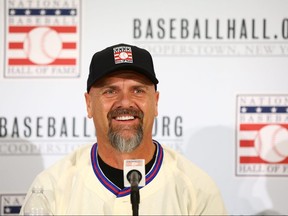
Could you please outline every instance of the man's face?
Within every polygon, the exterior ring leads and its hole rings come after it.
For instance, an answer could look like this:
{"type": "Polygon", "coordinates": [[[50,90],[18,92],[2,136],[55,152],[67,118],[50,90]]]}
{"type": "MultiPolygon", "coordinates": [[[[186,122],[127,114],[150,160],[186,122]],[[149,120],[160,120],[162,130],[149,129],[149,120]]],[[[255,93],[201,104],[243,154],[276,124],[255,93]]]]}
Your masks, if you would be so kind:
{"type": "Polygon", "coordinates": [[[122,152],[131,152],[139,145],[143,139],[152,139],[152,130],[154,119],[158,114],[158,101],[159,93],[155,91],[155,88],[153,83],[143,75],[132,71],[119,71],[103,78],[97,82],[95,84],[90,90],[89,94],[85,93],[88,115],[88,117],[93,118],[94,124],[96,129],[98,142],[100,140],[109,141],[115,148],[122,152]]]}

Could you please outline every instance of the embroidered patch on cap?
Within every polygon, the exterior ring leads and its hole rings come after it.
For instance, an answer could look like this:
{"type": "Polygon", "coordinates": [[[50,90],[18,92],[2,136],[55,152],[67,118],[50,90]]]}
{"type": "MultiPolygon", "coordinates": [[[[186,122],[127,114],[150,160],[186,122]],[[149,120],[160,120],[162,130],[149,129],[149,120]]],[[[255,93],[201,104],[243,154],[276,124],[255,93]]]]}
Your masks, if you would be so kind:
{"type": "Polygon", "coordinates": [[[133,63],[133,60],[132,51],[131,47],[123,46],[119,46],[121,47],[117,47],[113,48],[114,54],[114,56],[115,64],[126,63],[133,63]]]}

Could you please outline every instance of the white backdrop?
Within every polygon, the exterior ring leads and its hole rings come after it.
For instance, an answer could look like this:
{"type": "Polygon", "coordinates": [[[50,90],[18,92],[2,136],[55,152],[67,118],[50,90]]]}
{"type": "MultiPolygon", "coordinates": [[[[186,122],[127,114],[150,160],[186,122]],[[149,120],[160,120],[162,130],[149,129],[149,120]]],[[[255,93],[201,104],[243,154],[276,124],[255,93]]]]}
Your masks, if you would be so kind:
{"type": "Polygon", "coordinates": [[[35,175],[80,145],[95,142],[93,124],[86,117],[84,95],[90,59],[95,52],[108,46],[123,42],[137,45],[149,49],[153,55],[156,73],[160,82],[158,88],[160,92],[159,116],[154,127],[154,138],[182,153],[213,177],[221,191],[229,214],[257,214],[264,211],[276,214],[288,214],[287,200],[288,196],[288,62],[288,2],[279,0],[230,1],[226,0],[179,0],[133,1],[68,0],[64,1],[42,0],[33,1],[23,0],[6,0],[0,2],[0,32],[5,37],[0,37],[0,64],[1,68],[0,85],[0,215],[12,215],[18,211],[24,196],[35,175]]]}

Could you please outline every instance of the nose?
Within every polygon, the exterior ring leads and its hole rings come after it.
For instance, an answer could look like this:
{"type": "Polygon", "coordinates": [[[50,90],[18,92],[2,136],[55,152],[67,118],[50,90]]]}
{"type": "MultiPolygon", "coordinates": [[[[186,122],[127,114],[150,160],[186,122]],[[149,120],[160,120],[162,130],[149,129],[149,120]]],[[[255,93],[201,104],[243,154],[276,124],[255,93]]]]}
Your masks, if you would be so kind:
{"type": "Polygon", "coordinates": [[[118,101],[117,99],[116,106],[118,108],[128,108],[133,107],[134,103],[132,98],[130,94],[126,92],[121,92],[121,94],[119,94],[118,101]]]}

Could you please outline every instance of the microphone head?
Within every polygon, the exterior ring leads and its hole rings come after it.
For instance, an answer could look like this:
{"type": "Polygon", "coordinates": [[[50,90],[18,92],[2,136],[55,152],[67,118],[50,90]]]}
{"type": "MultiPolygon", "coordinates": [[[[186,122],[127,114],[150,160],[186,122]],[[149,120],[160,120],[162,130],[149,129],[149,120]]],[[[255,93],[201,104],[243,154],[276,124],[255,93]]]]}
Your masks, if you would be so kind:
{"type": "Polygon", "coordinates": [[[130,170],[127,174],[127,178],[131,185],[132,183],[133,182],[137,182],[138,185],[142,178],[142,175],[140,171],[133,169],[134,170],[130,170]]]}

